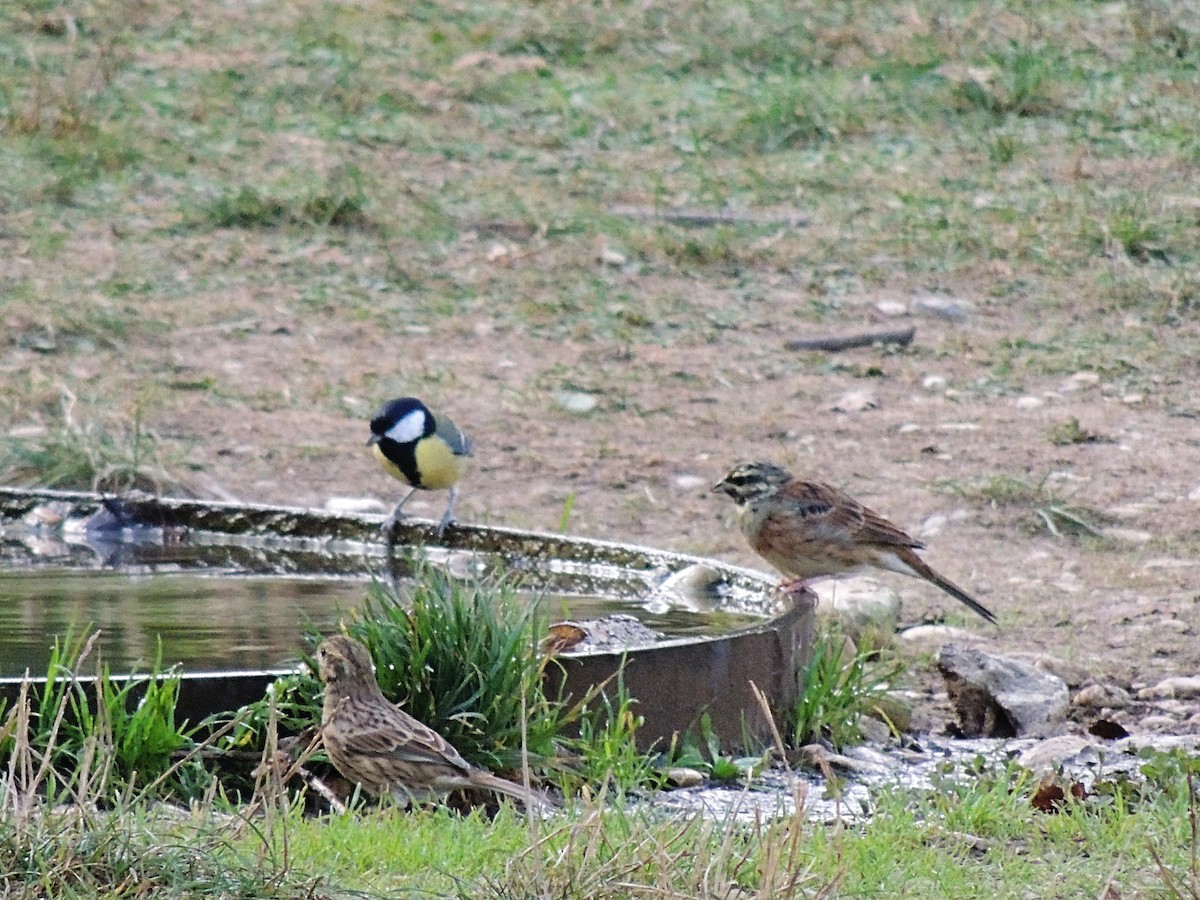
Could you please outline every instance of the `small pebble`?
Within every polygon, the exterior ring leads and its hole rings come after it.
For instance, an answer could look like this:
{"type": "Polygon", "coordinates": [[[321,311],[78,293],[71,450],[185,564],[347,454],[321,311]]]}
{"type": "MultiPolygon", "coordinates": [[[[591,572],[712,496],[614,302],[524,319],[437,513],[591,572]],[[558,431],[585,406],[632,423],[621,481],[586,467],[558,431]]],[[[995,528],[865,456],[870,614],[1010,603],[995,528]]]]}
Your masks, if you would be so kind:
{"type": "Polygon", "coordinates": [[[1141,689],[1137,693],[1138,699],[1167,699],[1200,696],[1200,676],[1174,676],[1162,680],[1155,685],[1141,689]]]}
{"type": "Polygon", "coordinates": [[[705,781],[705,776],[698,770],[686,767],[672,767],[666,771],[667,783],[676,788],[691,788],[701,786],[705,781]]]}
{"type": "Polygon", "coordinates": [[[1149,542],[1153,537],[1151,532],[1139,529],[1116,527],[1111,527],[1104,530],[1104,535],[1109,538],[1115,540],[1128,543],[1139,544],[1149,542]]]}
{"type": "Polygon", "coordinates": [[[913,298],[912,306],[913,312],[932,317],[940,318],[954,322],[963,322],[969,318],[969,309],[964,302],[945,297],[934,295],[924,295],[913,298]]]}
{"type": "Polygon", "coordinates": [[[1094,683],[1081,688],[1072,700],[1072,705],[1079,708],[1100,709],[1113,709],[1124,708],[1132,704],[1132,699],[1127,691],[1116,685],[1100,683],[1094,683]]]}
{"type": "Polygon", "coordinates": [[[881,314],[887,317],[897,317],[907,315],[908,311],[908,307],[905,303],[894,300],[881,300],[874,304],[874,308],[881,314]]]}
{"type": "Polygon", "coordinates": [[[873,392],[865,390],[857,390],[847,392],[839,397],[831,409],[836,412],[850,413],[879,408],[873,392]]]}
{"type": "Polygon", "coordinates": [[[367,497],[339,497],[335,496],[327,499],[324,505],[326,511],[340,515],[349,515],[383,513],[388,512],[390,508],[378,499],[367,497]]]}
{"type": "Polygon", "coordinates": [[[935,375],[928,375],[923,378],[921,383],[923,388],[929,391],[934,392],[943,390],[947,385],[948,382],[945,376],[933,374],[935,375]]]}
{"type": "Polygon", "coordinates": [[[575,414],[582,415],[592,412],[598,405],[598,401],[595,395],[581,392],[567,391],[555,392],[554,397],[559,406],[566,411],[575,414]]]}
{"type": "Polygon", "coordinates": [[[1097,373],[1084,371],[1075,373],[1067,378],[1062,384],[1059,389],[1059,393],[1067,393],[1072,392],[1100,384],[1100,377],[1097,373]]]}

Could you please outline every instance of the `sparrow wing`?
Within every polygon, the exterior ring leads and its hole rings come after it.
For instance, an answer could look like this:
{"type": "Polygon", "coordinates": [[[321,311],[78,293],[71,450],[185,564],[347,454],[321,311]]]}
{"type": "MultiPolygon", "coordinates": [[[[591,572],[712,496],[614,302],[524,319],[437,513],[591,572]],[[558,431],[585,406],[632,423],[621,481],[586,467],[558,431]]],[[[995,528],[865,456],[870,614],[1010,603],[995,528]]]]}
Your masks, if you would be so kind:
{"type": "Polygon", "coordinates": [[[470,771],[470,766],[446,739],[397,707],[392,707],[385,722],[375,722],[343,731],[341,739],[346,751],[363,756],[383,757],[428,764],[442,763],[465,774],[470,771]]]}
{"type": "Polygon", "coordinates": [[[919,549],[924,545],[910,537],[889,521],[836,488],[822,483],[793,479],[780,488],[779,496],[788,502],[791,511],[804,519],[806,527],[812,529],[814,539],[826,539],[843,543],[878,545],[919,549]]]}

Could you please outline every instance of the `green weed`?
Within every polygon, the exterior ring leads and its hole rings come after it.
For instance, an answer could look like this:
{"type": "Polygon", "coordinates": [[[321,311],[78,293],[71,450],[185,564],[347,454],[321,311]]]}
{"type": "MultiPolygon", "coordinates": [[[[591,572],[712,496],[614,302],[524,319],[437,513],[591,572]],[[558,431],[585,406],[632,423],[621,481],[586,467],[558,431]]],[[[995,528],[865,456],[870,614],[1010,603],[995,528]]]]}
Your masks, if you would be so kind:
{"type": "Polygon", "coordinates": [[[639,751],[636,742],[636,735],[644,720],[636,711],[637,700],[630,696],[624,684],[623,673],[618,671],[614,684],[600,692],[590,703],[585,702],[579,711],[579,738],[566,740],[567,747],[578,755],[579,762],[572,774],[577,775],[586,783],[596,785],[611,783],[622,792],[636,788],[658,789],[664,782],[665,774],[656,767],[652,751],[639,751]]]}
{"type": "Polygon", "coordinates": [[[365,210],[366,200],[359,170],[352,169],[334,178],[325,188],[298,196],[285,197],[263,192],[252,186],[242,186],[235,191],[218,196],[202,213],[200,220],[214,228],[276,228],[287,225],[311,226],[365,230],[376,226],[365,210]]]}
{"type": "Polygon", "coordinates": [[[139,489],[159,494],[180,488],[180,481],[167,467],[164,460],[168,456],[157,433],[145,426],[143,405],[135,404],[130,420],[95,418],[80,420],[75,417],[76,397],[69,395],[62,399],[60,420],[48,426],[42,435],[0,437],[0,481],[25,486],[115,492],[139,489]]]}
{"type": "Polygon", "coordinates": [[[1023,117],[1050,114],[1058,108],[1058,101],[1055,95],[1061,80],[1058,61],[1049,48],[1023,45],[1014,41],[1001,50],[989,54],[987,76],[965,78],[956,87],[955,94],[963,105],[981,109],[997,117],[1011,115],[1023,117]]]}
{"type": "Polygon", "coordinates": [[[158,796],[177,794],[186,799],[200,795],[208,779],[196,765],[176,766],[175,755],[192,744],[188,730],[174,719],[180,681],[178,673],[162,671],[160,656],[146,675],[114,680],[107,665],[98,660],[94,677],[85,681],[79,673],[98,635],[75,637],[70,633],[53,645],[44,687],[36,701],[25,708],[25,698],[10,712],[0,753],[27,789],[35,783],[51,797],[87,795],[114,800],[136,789],[156,784],[158,796]],[[29,760],[37,760],[36,773],[29,760]],[[18,765],[24,753],[25,765],[18,765]]]}
{"type": "Polygon", "coordinates": [[[888,692],[898,671],[898,664],[871,664],[871,654],[854,650],[853,645],[835,628],[818,635],[814,642],[812,658],[803,671],[803,691],[790,715],[791,738],[797,747],[819,739],[827,740],[836,748],[861,742],[860,718],[875,709],[878,700],[888,692]]]}

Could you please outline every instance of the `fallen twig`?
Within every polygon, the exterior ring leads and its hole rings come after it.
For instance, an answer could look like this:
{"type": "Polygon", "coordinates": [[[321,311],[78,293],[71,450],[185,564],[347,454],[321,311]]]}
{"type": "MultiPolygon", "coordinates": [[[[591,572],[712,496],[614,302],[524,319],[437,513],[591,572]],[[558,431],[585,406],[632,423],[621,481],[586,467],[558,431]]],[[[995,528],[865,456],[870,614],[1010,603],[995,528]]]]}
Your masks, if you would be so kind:
{"type": "Polygon", "coordinates": [[[878,330],[837,336],[831,335],[808,338],[801,338],[788,341],[785,345],[786,349],[792,351],[826,351],[833,352],[878,344],[895,344],[899,346],[907,346],[913,341],[916,329],[914,325],[907,328],[898,330],[878,330]]]}
{"type": "Polygon", "coordinates": [[[809,223],[808,218],[799,214],[787,216],[760,215],[710,211],[694,209],[663,209],[654,207],[616,206],[609,209],[610,214],[645,221],[661,221],[688,227],[713,227],[725,225],[785,226],[793,228],[806,227],[809,223]]]}

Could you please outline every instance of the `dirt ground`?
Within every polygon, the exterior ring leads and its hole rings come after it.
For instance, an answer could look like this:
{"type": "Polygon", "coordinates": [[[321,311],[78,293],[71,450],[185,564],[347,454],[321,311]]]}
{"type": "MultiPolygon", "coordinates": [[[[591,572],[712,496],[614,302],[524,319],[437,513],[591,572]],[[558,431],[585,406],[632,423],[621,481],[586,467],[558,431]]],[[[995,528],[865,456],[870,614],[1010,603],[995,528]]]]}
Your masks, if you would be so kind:
{"type": "MultiPolygon", "coordinates": [[[[1137,689],[1170,675],[1200,673],[1200,595],[1194,546],[1200,522],[1200,452],[1193,419],[1174,416],[1160,398],[1089,375],[1024,378],[1021,393],[990,397],[981,387],[995,344],[1014,327],[1007,312],[974,298],[957,298],[965,319],[913,312],[913,297],[862,297],[862,316],[839,330],[875,327],[889,299],[909,307],[886,321],[916,326],[914,345],[900,352],[873,347],[832,354],[788,351],[785,340],[839,329],[794,330],[783,303],[756,311],[705,341],[617,346],[538,339],[495,327],[485,315],[397,341],[350,325],[265,318],[234,338],[205,331],[174,343],[176,376],[220,372],[271,393],[299,395],[361,382],[384,361],[397,358],[402,369],[439,373],[445,387],[423,393],[430,405],[446,411],[475,438],[476,454],[458,509],[462,521],[556,531],[569,502],[568,532],[700,554],[764,569],[732,522],[733,505],[708,489],[736,460],[770,460],[845,489],[927,543],[926,559],[998,613],[1000,627],[985,626],[933,587],[898,576],[883,576],[903,597],[902,624],[948,621],[972,628],[987,651],[1050,655],[1075,668],[1077,682],[1093,678],[1137,689]],[[1103,535],[1051,534],[1036,508],[1058,504],[1076,510],[1103,535]],[[567,384],[595,398],[595,410],[581,414],[565,410],[555,384],[567,384]],[[998,476],[1021,480],[1038,492],[1031,500],[988,489],[998,476]],[[1049,439],[1073,419],[1079,422],[1078,443],[1049,439]]],[[[361,415],[332,416],[301,408],[234,416],[203,401],[177,411],[174,438],[188,442],[197,492],[246,500],[320,506],[334,496],[374,497],[389,505],[401,494],[362,448],[370,412],[386,397],[344,395],[343,405],[361,415]]],[[[430,493],[408,504],[412,514],[437,518],[445,497],[430,493]]]]}

